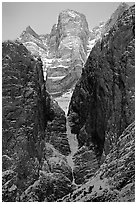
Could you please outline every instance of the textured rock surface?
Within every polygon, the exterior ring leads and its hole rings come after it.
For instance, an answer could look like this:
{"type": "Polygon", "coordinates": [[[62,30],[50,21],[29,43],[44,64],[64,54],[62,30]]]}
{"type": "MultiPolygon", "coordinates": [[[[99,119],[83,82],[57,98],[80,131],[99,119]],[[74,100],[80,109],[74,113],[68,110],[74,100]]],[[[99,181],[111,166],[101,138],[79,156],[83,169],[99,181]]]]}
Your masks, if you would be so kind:
{"type": "Polygon", "coordinates": [[[43,158],[42,167],[39,174],[40,174],[39,178],[33,185],[29,186],[21,196],[21,201],[29,202],[32,201],[47,201],[49,202],[54,201],[58,198],[60,198],[72,191],[71,180],[72,182],[72,175],[71,170],[67,163],[66,157],[62,155],[55,149],[53,145],[46,143],[45,148],[43,151],[43,158]]]}
{"type": "Polygon", "coordinates": [[[129,5],[125,3],[120,3],[120,5],[118,7],[106,22],[100,22],[100,24],[93,28],[90,32],[89,36],[88,47],[87,45],[88,49],[87,48],[88,56],[91,50],[94,46],[98,40],[102,40],[100,39],[109,32],[109,31],[114,25],[119,17],[123,14],[125,10],[129,8],[129,5]]]}
{"type": "Polygon", "coordinates": [[[96,155],[93,149],[90,149],[86,146],[82,146],[76,153],[73,157],[74,166],[73,171],[76,185],[77,184],[81,184],[86,181],[85,180],[94,175],[94,173],[98,170],[99,166],[98,159],[97,161],[96,155]]]}
{"type": "Polygon", "coordinates": [[[81,76],[82,68],[91,50],[99,39],[101,39],[103,35],[105,35],[115,23],[120,15],[128,8],[128,5],[122,2],[117,9],[112,15],[106,23],[101,23],[90,31],[89,32],[88,25],[86,19],[84,15],[78,12],[69,9],[62,11],[59,15],[57,24],[54,24],[51,30],[51,34],[42,35],[38,35],[29,25],[25,30],[18,39],[19,41],[23,43],[26,47],[33,55],[40,56],[42,60],[43,64],[44,76],[45,80],[47,80],[47,90],[54,96],[60,96],[64,93],[73,88],[80,77],[81,76]]]}
{"type": "MultiPolygon", "coordinates": [[[[60,195],[64,195],[70,191],[71,187],[72,174],[70,168],[64,155],[69,155],[70,150],[66,133],[66,124],[65,114],[62,109],[58,106],[56,102],[52,100],[46,89],[43,75],[42,64],[40,59],[33,58],[25,47],[17,41],[15,42],[8,41],[3,43],[2,47],[3,49],[2,64],[3,68],[2,77],[3,81],[2,85],[3,113],[2,117],[3,133],[3,150],[3,201],[20,201],[20,199],[25,199],[20,196],[27,188],[40,180],[41,176],[40,172],[43,171],[44,176],[48,172],[49,177],[45,177],[48,181],[43,181],[44,189],[51,183],[52,187],[52,200],[59,198],[59,193],[55,191],[58,182],[60,186],[60,195]],[[51,152],[48,156],[44,156],[50,152],[51,152]],[[56,182],[55,189],[53,183],[56,182]],[[49,143],[49,150],[47,146],[49,143]],[[58,151],[55,148],[57,147],[58,151]]],[[[40,198],[41,193],[40,186],[37,189],[37,193],[38,199],[45,199],[47,194],[50,198],[50,193],[46,193],[43,189],[45,197],[40,198]]]]}
{"type": "MultiPolygon", "coordinates": [[[[47,72],[48,76],[47,83],[47,90],[51,93],[55,93],[59,95],[73,87],[76,82],[80,76],[81,74],[82,67],[86,59],[87,51],[87,47],[88,37],[89,33],[88,26],[86,19],[84,15],[72,10],[67,10],[63,11],[59,14],[58,21],[57,25],[54,25],[51,32],[50,36],[49,41],[51,55],[53,50],[55,51],[53,52],[56,57],[56,63],[52,66],[48,68],[47,72]],[[61,77],[56,80],[55,81],[55,77],[61,77]],[[65,65],[64,62],[68,62],[65,65]]],[[[53,64],[55,61],[54,59],[53,64]]]]}
{"type": "Polygon", "coordinates": [[[54,147],[64,155],[66,155],[67,156],[70,152],[70,148],[68,142],[66,131],[66,119],[64,111],[60,108],[57,102],[50,97],[48,98],[49,104],[49,112],[50,120],[48,120],[46,130],[46,142],[53,144],[54,147]]]}
{"type": "Polygon", "coordinates": [[[88,182],[84,184],[78,189],[61,200],[58,201],[62,202],[60,201],[67,202],[134,202],[135,200],[135,126],[133,122],[132,124],[128,126],[126,130],[123,133],[118,139],[117,144],[113,146],[113,148],[107,156],[105,162],[101,165],[100,169],[96,173],[88,182]]]}
{"type": "Polygon", "coordinates": [[[81,74],[82,67],[86,61],[87,53],[87,47],[89,35],[89,31],[88,26],[86,19],[84,15],[75,11],[67,9],[61,12],[59,15],[57,24],[53,25],[52,29],[50,34],[44,35],[39,35],[34,32],[30,26],[28,26],[18,39],[18,41],[22,42],[26,47],[33,55],[40,56],[43,62],[44,76],[47,81],[47,90],[54,95],[60,95],[68,90],[74,86],[76,82],[79,78],[81,74]]]}
{"type": "Polygon", "coordinates": [[[109,31],[113,26],[116,22],[124,12],[125,10],[129,8],[129,5],[124,2],[122,3],[120,3],[120,5],[118,7],[111,16],[102,28],[101,33],[101,35],[103,35],[109,31]]]}
{"type": "MultiPolygon", "coordinates": [[[[3,154],[6,155],[12,159],[12,164],[10,168],[15,170],[16,176],[10,180],[14,180],[10,183],[14,185],[18,192],[25,189],[28,186],[35,180],[38,175],[38,168],[35,164],[34,158],[37,157],[40,159],[35,146],[39,138],[40,140],[43,136],[44,132],[48,118],[45,101],[46,97],[46,91],[44,86],[41,90],[42,77],[37,75],[38,69],[42,68],[39,61],[35,61],[35,59],[30,55],[25,47],[17,42],[12,42],[8,41],[8,42],[3,43],[3,53],[2,60],[3,70],[2,74],[3,81],[2,85],[3,107],[3,116],[2,120],[3,130],[3,154]],[[37,108],[40,104],[41,108],[37,108]]],[[[3,197],[4,201],[8,201],[10,197],[6,192],[3,197]]],[[[9,180],[5,185],[10,186],[9,180]]],[[[42,74],[41,70],[39,70],[39,74],[42,74]]],[[[7,167],[4,163],[5,169],[7,167]]]]}
{"type": "Polygon", "coordinates": [[[127,7],[123,2],[106,24],[102,23],[90,33],[84,16],[71,10],[67,10],[60,13],[57,25],[54,25],[50,34],[44,35],[37,35],[29,26],[17,41],[13,42],[9,41],[3,43],[3,54],[2,58],[3,72],[3,79],[2,83],[3,93],[3,140],[3,150],[2,160],[3,164],[2,183],[2,195],[3,201],[11,202],[18,201],[37,201],[35,202],[67,201],[71,202],[76,201],[134,201],[135,189],[134,179],[135,173],[135,164],[134,146],[135,142],[134,133],[134,75],[135,58],[134,54],[135,40],[135,19],[134,6],[126,10],[127,7]],[[82,71],[82,75],[75,88],[71,101],[67,119],[65,116],[73,87],[81,74],[80,70],[91,48],[92,50],[82,71]],[[58,103],[46,92],[47,86],[55,97],[70,89],[70,91],[62,97],[57,98],[58,103]],[[48,79],[46,86],[44,78],[48,79]],[[72,134],[71,135],[69,124],[71,125],[72,134]],[[62,110],[57,103],[61,104],[62,110]],[[19,44],[20,40],[24,44],[19,44]],[[44,74],[48,71],[48,76],[44,74]],[[42,61],[38,56],[41,55],[42,61]],[[27,50],[23,45],[27,46],[27,50]]]}
{"type": "MultiPolygon", "coordinates": [[[[134,7],[130,7],[130,9],[126,10],[122,16],[120,16],[114,26],[110,30],[107,35],[102,38],[101,43],[99,40],[92,50],[83,70],[82,75],[76,86],[70,103],[68,115],[71,123],[72,133],[76,133],[80,147],[84,145],[88,147],[88,149],[93,151],[100,166],[101,156],[103,152],[105,137],[107,137],[106,144],[110,139],[112,143],[113,138],[118,138],[123,131],[134,119],[134,92],[135,94],[134,82],[135,72],[134,74],[135,58],[134,54],[135,48],[134,23],[134,7]]],[[[109,151],[105,143],[105,153],[106,155],[109,151]]],[[[83,168],[80,164],[78,172],[83,168]]],[[[79,155],[79,160],[83,159],[81,154],[81,158],[79,155]]],[[[85,176],[84,171],[82,176],[85,176]]]]}
{"type": "Polygon", "coordinates": [[[22,42],[27,49],[34,55],[39,56],[39,55],[42,56],[47,56],[47,48],[46,43],[48,36],[44,36],[42,37],[37,34],[29,25],[24,32],[23,30],[23,32],[18,39],[18,41],[22,42]]]}
{"type": "MultiPolygon", "coordinates": [[[[29,26],[28,26],[25,31],[23,31],[19,38],[17,40],[22,43],[23,43],[23,44],[31,53],[33,55],[38,57],[39,56],[41,57],[43,64],[43,70],[46,71],[46,67],[48,62],[46,61],[48,61],[47,57],[48,53],[48,48],[47,43],[49,35],[48,34],[46,35],[39,35],[29,26]]],[[[44,76],[46,79],[46,75],[44,71],[44,76]]]]}

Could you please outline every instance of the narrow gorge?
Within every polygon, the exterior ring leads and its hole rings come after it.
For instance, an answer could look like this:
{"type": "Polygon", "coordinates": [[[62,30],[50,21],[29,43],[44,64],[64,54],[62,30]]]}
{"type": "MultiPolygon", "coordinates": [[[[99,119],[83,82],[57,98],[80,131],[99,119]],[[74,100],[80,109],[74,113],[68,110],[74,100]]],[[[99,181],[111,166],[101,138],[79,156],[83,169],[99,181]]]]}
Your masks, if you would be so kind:
{"type": "Polygon", "coordinates": [[[70,166],[72,170],[72,175],[73,177],[72,184],[77,185],[75,181],[75,177],[73,172],[74,170],[74,164],[73,157],[76,152],[77,152],[78,148],[78,142],[76,136],[77,135],[72,134],[71,131],[68,120],[66,124],[67,131],[67,135],[70,148],[71,153],[69,153],[71,154],[67,156],[67,161],[70,166]]]}
{"type": "Polygon", "coordinates": [[[131,202],[135,201],[135,105],[135,6],[129,6],[122,2],[109,19],[90,31],[86,18],[82,13],[68,9],[63,11],[59,14],[57,22],[52,28],[50,34],[42,35],[38,35],[30,26],[14,41],[9,40],[2,43],[2,200],[5,202],[131,202]]]}
{"type": "Polygon", "coordinates": [[[69,105],[71,98],[72,92],[67,92],[67,93],[62,95],[61,97],[55,98],[55,99],[58,103],[58,105],[62,108],[65,113],[66,117],[66,132],[68,140],[68,141],[70,148],[70,153],[67,157],[67,161],[72,170],[72,178],[73,176],[72,184],[77,185],[75,182],[75,177],[73,173],[74,164],[73,157],[76,152],[77,152],[78,148],[78,143],[76,135],[71,133],[71,130],[68,117],[67,118],[67,114],[69,106],[69,105]]]}

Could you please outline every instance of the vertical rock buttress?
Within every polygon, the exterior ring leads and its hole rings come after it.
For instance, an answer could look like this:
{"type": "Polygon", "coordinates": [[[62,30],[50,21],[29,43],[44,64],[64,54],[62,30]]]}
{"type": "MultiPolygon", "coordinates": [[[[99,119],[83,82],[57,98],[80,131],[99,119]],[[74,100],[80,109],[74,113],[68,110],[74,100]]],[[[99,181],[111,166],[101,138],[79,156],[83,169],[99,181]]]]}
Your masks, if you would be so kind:
{"type": "Polygon", "coordinates": [[[3,190],[3,201],[54,201],[58,198],[62,197],[71,191],[72,172],[70,167],[67,163],[66,156],[70,154],[70,150],[66,133],[66,120],[64,111],[59,107],[55,101],[53,101],[46,89],[43,74],[42,63],[40,58],[36,59],[32,56],[24,46],[18,42],[7,41],[3,43],[2,47],[3,49],[2,64],[3,68],[2,77],[3,81],[2,85],[3,91],[2,97],[3,101],[3,113],[2,117],[3,137],[3,190]],[[37,192],[36,189],[40,189],[37,192]]]}
{"type": "Polygon", "coordinates": [[[83,69],[82,75],[75,88],[72,97],[69,108],[68,116],[71,123],[71,127],[72,133],[77,134],[79,146],[79,152],[77,156],[75,156],[75,173],[77,176],[77,182],[81,183],[86,179],[86,175],[91,177],[99,167],[97,164],[100,165],[101,160],[101,156],[104,150],[107,155],[114,139],[115,141],[126,127],[134,121],[134,98],[135,90],[134,86],[135,76],[135,35],[134,29],[135,23],[135,19],[134,5],[128,9],[119,17],[114,25],[110,30],[93,48],[83,69]],[[84,159],[82,155],[87,153],[87,160],[84,167],[79,158],[84,159]],[[89,160],[91,160],[91,156],[95,155],[94,161],[98,162],[94,165],[91,165],[89,160]],[[104,143],[110,143],[105,150],[104,143]],[[92,150],[93,154],[89,154],[92,150]],[[106,136],[106,142],[104,141],[106,136]],[[82,177],[85,176],[85,179],[82,177]]]}

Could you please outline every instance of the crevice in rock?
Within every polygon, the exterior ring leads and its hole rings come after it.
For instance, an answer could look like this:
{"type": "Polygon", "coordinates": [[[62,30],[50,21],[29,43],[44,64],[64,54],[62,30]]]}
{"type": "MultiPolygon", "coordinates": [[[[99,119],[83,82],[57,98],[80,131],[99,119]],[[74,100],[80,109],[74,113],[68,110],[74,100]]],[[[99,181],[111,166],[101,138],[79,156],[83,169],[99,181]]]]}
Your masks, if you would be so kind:
{"type": "Polygon", "coordinates": [[[71,167],[72,171],[72,185],[77,186],[77,184],[75,182],[74,167],[75,165],[73,159],[74,154],[77,152],[78,148],[78,143],[77,136],[76,134],[72,134],[71,131],[70,123],[69,122],[69,117],[68,119],[67,114],[69,106],[69,105],[71,98],[72,92],[69,92],[65,94],[60,97],[54,99],[58,102],[58,105],[62,108],[65,113],[66,117],[66,132],[67,136],[70,149],[70,153],[67,157],[67,161],[69,166],[71,167]]]}
{"type": "Polygon", "coordinates": [[[73,159],[74,154],[77,152],[78,148],[78,142],[77,137],[76,135],[71,133],[71,130],[68,119],[67,117],[66,124],[67,134],[68,142],[70,146],[71,153],[67,156],[67,161],[72,170],[72,179],[73,177],[72,183],[73,185],[77,185],[75,182],[75,177],[73,169],[74,169],[74,164],[75,166],[73,159]]]}

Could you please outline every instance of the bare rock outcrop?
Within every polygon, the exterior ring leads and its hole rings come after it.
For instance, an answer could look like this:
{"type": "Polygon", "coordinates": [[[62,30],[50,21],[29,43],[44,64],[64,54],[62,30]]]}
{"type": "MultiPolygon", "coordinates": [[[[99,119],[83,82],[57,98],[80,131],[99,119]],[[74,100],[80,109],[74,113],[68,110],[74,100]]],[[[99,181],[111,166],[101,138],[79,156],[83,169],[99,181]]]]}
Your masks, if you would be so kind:
{"type": "MultiPolygon", "coordinates": [[[[68,115],[70,120],[72,133],[77,134],[79,144],[79,148],[87,145],[88,149],[84,151],[89,152],[92,150],[96,156],[99,166],[102,162],[101,158],[103,151],[107,154],[113,140],[121,135],[125,128],[134,121],[134,115],[135,109],[134,104],[135,84],[134,86],[135,78],[135,31],[134,6],[132,6],[123,13],[117,20],[113,27],[109,30],[108,34],[103,37],[101,41],[98,41],[92,50],[83,69],[82,75],[76,86],[71,99],[68,115]]],[[[84,171],[82,164],[77,167],[78,161],[76,160],[82,160],[83,153],[74,158],[76,161],[76,172],[78,181],[81,177],[84,183],[85,170],[82,175],[78,176],[80,169],[84,171]]],[[[90,168],[87,162],[87,170],[90,168]]],[[[92,173],[93,168],[91,168],[92,173]]]]}
{"type": "MultiPolygon", "coordinates": [[[[50,185],[49,193],[45,192],[41,198],[42,191],[41,186],[37,187],[37,192],[34,197],[34,201],[36,200],[35,196],[38,196],[37,201],[44,201],[44,199],[55,200],[68,193],[71,191],[72,170],[67,164],[66,155],[70,154],[70,149],[66,132],[66,120],[64,111],[52,99],[46,89],[43,73],[42,62],[40,58],[34,58],[28,51],[23,44],[21,44],[17,41],[14,42],[10,41],[2,43],[2,67],[3,71],[2,74],[2,101],[3,99],[2,107],[3,111],[2,118],[2,140],[3,144],[2,148],[3,158],[3,176],[2,199],[6,202],[24,201],[26,199],[21,195],[32,185],[41,181],[42,174],[43,176],[42,183],[44,189],[50,185]],[[60,194],[55,190],[59,184],[60,186],[59,190],[60,194]],[[45,175],[47,171],[49,175],[45,175]]],[[[29,200],[27,196],[26,201],[29,200]]]]}
{"type": "Polygon", "coordinates": [[[120,15],[128,8],[128,5],[122,2],[112,15],[107,22],[101,23],[90,31],[89,32],[88,24],[84,15],[76,11],[68,9],[61,12],[58,17],[58,23],[54,24],[51,30],[50,34],[43,35],[39,35],[29,26],[23,32],[18,39],[33,55],[41,57],[43,64],[44,78],[47,82],[47,89],[53,97],[60,96],[68,91],[73,89],[76,83],[80,77],[82,72],[82,67],[83,67],[90,52],[99,39],[101,41],[102,36],[106,34],[115,23],[120,15]]]}
{"type": "Polygon", "coordinates": [[[92,177],[84,184],[79,188],[72,193],[61,199],[57,201],[64,202],[134,202],[135,200],[135,125],[133,121],[133,123],[129,125],[119,137],[117,141],[117,144],[114,145],[110,152],[107,156],[105,161],[100,167],[100,168],[93,177],[92,177]]]}
{"type": "Polygon", "coordinates": [[[84,15],[72,10],[67,9],[69,10],[65,10],[60,13],[58,19],[58,23],[53,26],[48,43],[50,48],[49,50],[49,54],[54,56],[57,58],[52,62],[52,66],[47,69],[47,76],[48,74],[47,83],[47,90],[52,94],[60,95],[68,90],[73,87],[76,82],[79,78],[81,74],[82,67],[84,64],[86,60],[87,52],[87,46],[89,34],[88,24],[84,15]],[[54,63],[55,61],[56,59],[56,63],[54,63]]]}

